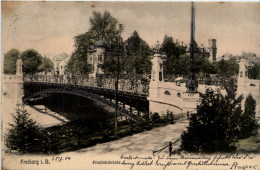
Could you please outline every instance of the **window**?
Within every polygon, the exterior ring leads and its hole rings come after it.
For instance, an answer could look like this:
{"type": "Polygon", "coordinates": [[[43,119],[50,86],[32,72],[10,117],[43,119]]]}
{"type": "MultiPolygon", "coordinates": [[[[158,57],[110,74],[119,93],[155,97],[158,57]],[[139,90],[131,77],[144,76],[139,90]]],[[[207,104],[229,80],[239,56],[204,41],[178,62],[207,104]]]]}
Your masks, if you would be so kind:
{"type": "Polygon", "coordinates": [[[98,61],[101,62],[102,62],[102,55],[98,55],[98,61]]]}
{"type": "Polygon", "coordinates": [[[162,72],[160,70],[159,75],[159,81],[162,81],[162,72]]]}

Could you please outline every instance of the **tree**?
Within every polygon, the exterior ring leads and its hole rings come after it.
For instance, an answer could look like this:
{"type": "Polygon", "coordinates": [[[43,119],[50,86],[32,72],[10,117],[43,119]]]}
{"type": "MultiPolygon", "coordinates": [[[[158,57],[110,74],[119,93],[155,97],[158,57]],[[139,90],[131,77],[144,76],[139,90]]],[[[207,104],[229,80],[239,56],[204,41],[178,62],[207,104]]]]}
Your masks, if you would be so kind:
{"type": "Polygon", "coordinates": [[[42,63],[42,57],[37,51],[33,49],[31,49],[24,51],[21,55],[21,56],[23,63],[23,72],[27,74],[35,74],[38,70],[39,72],[39,67],[42,63]]]}
{"type": "Polygon", "coordinates": [[[147,73],[148,75],[151,71],[152,64],[149,58],[149,57],[151,54],[151,50],[148,44],[142,39],[140,37],[136,30],[134,31],[132,35],[127,39],[125,43],[128,44],[127,56],[124,62],[125,66],[125,70],[128,72],[134,71],[134,69],[137,74],[142,74],[147,73]]]}
{"type": "Polygon", "coordinates": [[[220,91],[214,91],[211,89],[207,89],[205,94],[201,94],[201,104],[197,108],[197,114],[192,115],[188,129],[183,133],[181,137],[182,141],[181,148],[189,152],[205,152],[209,153],[216,152],[226,152],[230,151],[235,150],[235,142],[238,140],[240,120],[242,112],[241,107],[242,96],[236,97],[236,91],[237,87],[235,84],[235,80],[231,80],[230,82],[223,85],[223,87],[226,91],[227,95],[222,95],[220,91]]]}
{"type": "MultiPolygon", "coordinates": [[[[186,52],[186,47],[177,43],[174,43],[173,38],[166,35],[165,36],[162,45],[161,52],[166,54],[167,55],[167,59],[164,64],[166,65],[165,70],[166,74],[184,75],[188,75],[190,68],[190,58],[188,54],[186,52]]],[[[213,66],[208,60],[205,55],[205,52],[201,52],[199,49],[194,55],[194,61],[195,59],[194,66],[194,70],[196,74],[200,73],[204,73],[206,76],[206,74],[215,73],[215,70],[213,66]]]]}
{"type": "Polygon", "coordinates": [[[41,62],[42,62],[40,66],[39,67],[38,71],[42,72],[46,72],[44,73],[46,74],[54,69],[54,64],[49,58],[43,57],[41,62]]]}
{"type": "Polygon", "coordinates": [[[78,35],[74,37],[75,45],[75,49],[68,63],[67,67],[67,71],[77,75],[85,75],[89,74],[92,70],[92,69],[91,65],[87,63],[88,49],[89,51],[90,46],[94,46],[95,42],[99,40],[101,37],[108,41],[116,41],[118,36],[118,31],[117,27],[118,21],[107,11],[104,12],[103,15],[101,13],[94,11],[92,16],[89,21],[90,23],[90,28],[86,33],[78,35]]]}
{"type": "Polygon", "coordinates": [[[22,109],[17,109],[16,114],[12,115],[14,122],[13,124],[10,124],[11,128],[8,133],[6,139],[6,146],[12,150],[15,150],[21,153],[31,152],[35,152],[41,150],[36,148],[42,148],[43,150],[44,146],[45,136],[42,129],[36,124],[36,122],[29,118],[29,114],[24,108],[22,109]]]}
{"type": "Polygon", "coordinates": [[[260,65],[256,63],[252,66],[250,68],[249,66],[248,73],[248,78],[253,79],[257,79],[258,77],[259,74],[260,76],[260,68],[259,70],[260,65]]]}
{"type": "MultiPolygon", "coordinates": [[[[165,69],[168,74],[180,74],[180,72],[186,72],[184,71],[179,71],[179,64],[182,64],[183,60],[182,61],[183,57],[181,60],[179,60],[181,55],[184,56],[186,49],[185,47],[177,45],[178,44],[174,43],[173,38],[166,35],[165,34],[161,49],[160,51],[163,53],[165,53],[167,55],[167,59],[165,63],[166,67],[165,69]]],[[[184,70],[187,70],[185,69],[189,67],[187,66],[185,66],[184,70]]],[[[187,62],[185,61],[184,61],[185,63],[187,62]]],[[[185,57],[187,57],[186,55],[185,57]]]]}
{"type": "Polygon", "coordinates": [[[241,128],[240,132],[241,138],[246,138],[251,136],[255,134],[258,126],[257,125],[257,120],[255,118],[256,113],[255,110],[256,106],[256,102],[253,98],[251,94],[250,93],[246,99],[245,104],[245,109],[243,114],[241,118],[241,128]]]}
{"type": "Polygon", "coordinates": [[[16,74],[16,62],[19,56],[20,53],[21,52],[16,49],[12,49],[5,54],[4,55],[4,74],[16,74]]]}
{"type": "Polygon", "coordinates": [[[190,60],[189,55],[185,54],[181,55],[180,55],[179,59],[176,59],[174,62],[172,71],[173,70],[175,72],[172,72],[176,75],[188,75],[190,68],[190,60]]]}
{"type": "Polygon", "coordinates": [[[236,76],[234,75],[238,74],[239,70],[239,65],[237,63],[235,58],[230,58],[232,59],[226,60],[223,59],[218,62],[215,63],[216,73],[222,77],[229,78],[227,77],[236,76]]]}
{"type": "Polygon", "coordinates": [[[117,19],[115,18],[107,11],[104,12],[103,15],[100,13],[95,11],[94,10],[93,15],[90,19],[90,23],[91,27],[89,32],[90,32],[93,37],[93,38],[96,42],[100,37],[102,37],[106,40],[113,41],[111,42],[117,41],[117,36],[118,38],[119,31],[117,27],[118,23],[117,19]]]}
{"type": "MultiPolygon", "coordinates": [[[[116,59],[115,58],[117,57],[113,57],[111,60],[107,60],[102,66],[102,71],[103,69],[105,73],[108,74],[113,75],[115,76],[117,72],[118,68],[116,59]]],[[[120,67],[120,70],[122,70],[122,67],[120,67]]],[[[122,64],[122,60],[120,63],[121,63],[120,65],[122,64]]]]}
{"type": "Polygon", "coordinates": [[[215,72],[215,68],[214,65],[208,60],[209,59],[205,57],[203,53],[200,53],[196,55],[195,58],[195,72],[198,73],[203,73],[205,75],[217,73],[215,72]]]}

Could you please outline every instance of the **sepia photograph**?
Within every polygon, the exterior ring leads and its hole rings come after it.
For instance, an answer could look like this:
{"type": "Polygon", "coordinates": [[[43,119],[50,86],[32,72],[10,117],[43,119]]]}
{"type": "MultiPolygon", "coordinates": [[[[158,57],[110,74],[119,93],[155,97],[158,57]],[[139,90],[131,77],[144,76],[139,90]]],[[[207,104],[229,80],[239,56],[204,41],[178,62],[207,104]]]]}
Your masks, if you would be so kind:
{"type": "Polygon", "coordinates": [[[184,2],[154,1],[78,1],[1,1],[1,152],[1,170],[35,170],[40,169],[53,170],[118,169],[122,170],[133,169],[162,170],[169,169],[255,170],[260,169],[260,21],[260,2],[204,2],[190,1],[184,2]]]}

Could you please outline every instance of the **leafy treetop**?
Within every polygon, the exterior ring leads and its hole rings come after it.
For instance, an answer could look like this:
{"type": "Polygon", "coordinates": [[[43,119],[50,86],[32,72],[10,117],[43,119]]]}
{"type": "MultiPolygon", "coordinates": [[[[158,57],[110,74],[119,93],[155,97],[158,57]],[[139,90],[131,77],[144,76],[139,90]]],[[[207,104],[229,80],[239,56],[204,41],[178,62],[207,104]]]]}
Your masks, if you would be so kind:
{"type": "Polygon", "coordinates": [[[54,64],[49,58],[45,57],[43,57],[41,62],[42,62],[38,69],[38,71],[47,73],[53,70],[54,68],[54,64]]]}
{"type": "Polygon", "coordinates": [[[68,71],[74,74],[79,75],[85,75],[92,71],[92,67],[87,63],[87,59],[88,51],[91,45],[92,45],[102,37],[106,40],[113,41],[117,39],[119,31],[118,31],[117,27],[118,21],[107,11],[104,12],[103,15],[99,12],[95,11],[89,21],[90,23],[90,28],[86,33],[78,35],[74,37],[75,45],[75,49],[70,60],[69,61],[67,67],[68,71]]]}
{"type": "Polygon", "coordinates": [[[39,71],[39,67],[42,63],[42,57],[37,51],[33,49],[31,49],[24,51],[21,55],[21,56],[23,63],[23,72],[27,74],[34,74],[39,71]]]}
{"type": "Polygon", "coordinates": [[[19,56],[20,52],[20,51],[16,49],[12,49],[5,54],[4,55],[4,74],[15,74],[16,72],[16,62],[19,56]]]}

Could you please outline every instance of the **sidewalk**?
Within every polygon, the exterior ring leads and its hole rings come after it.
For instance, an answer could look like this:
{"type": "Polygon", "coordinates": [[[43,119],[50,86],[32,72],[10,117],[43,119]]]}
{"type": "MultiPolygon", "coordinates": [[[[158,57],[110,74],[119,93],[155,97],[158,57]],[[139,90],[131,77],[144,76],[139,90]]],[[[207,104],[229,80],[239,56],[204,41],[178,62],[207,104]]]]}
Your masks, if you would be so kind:
{"type": "MultiPolygon", "coordinates": [[[[155,128],[155,129],[130,136],[122,138],[118,140],[100,144],[95,145],[95,146],[79,150],[74,152],[79,152],[82,154],[87,153],[87,155],[118,154],[123,154],[121,153],[128,154],[134,153],[137,154],[152,154],[154,150],[158,150],[165,146],[169,144],[170,140],[171,141],[173,142],[179,138],[188,125],[188,120],[180,120],[175,123],[176,124],[171,124],[164,127],[155,128]]],[[[177,142],[173,147],[172,146],[173,150],[178,149],[180,142],[177,142]]],[[[168,148],[166,148],[160,153],[168,154],[169,152],[168,148]]]]}

